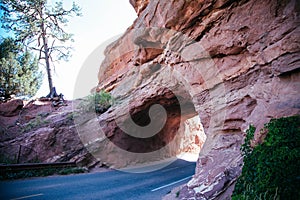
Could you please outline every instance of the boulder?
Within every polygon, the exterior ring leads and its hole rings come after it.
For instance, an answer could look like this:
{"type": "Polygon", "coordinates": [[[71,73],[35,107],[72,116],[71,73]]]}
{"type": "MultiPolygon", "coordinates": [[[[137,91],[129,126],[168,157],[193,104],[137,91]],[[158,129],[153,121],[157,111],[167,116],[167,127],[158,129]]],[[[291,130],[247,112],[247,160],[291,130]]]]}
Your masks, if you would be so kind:
{"type": "Polygon", "coordinates": [[[0,104],[0,115],[2,116],[9,117],[14,116],[19,114],[19,113],[22,109],[24,105],[22,100],[18,99],[13,99],[15,100],[11,100],[7,102],[3,103],[0,104]]]}

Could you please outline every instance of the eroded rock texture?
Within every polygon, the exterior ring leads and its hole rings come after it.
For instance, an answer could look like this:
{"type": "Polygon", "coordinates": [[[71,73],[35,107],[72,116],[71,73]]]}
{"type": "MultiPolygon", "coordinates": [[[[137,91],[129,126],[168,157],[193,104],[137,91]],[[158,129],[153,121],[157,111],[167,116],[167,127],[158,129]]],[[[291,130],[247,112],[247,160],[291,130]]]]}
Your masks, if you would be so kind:
{"type": "Polygon", "coordinates": [[[6,103],[0,104],[0,156],[0,162],[18,163],[39,162],[51,163],[52,162],[76,162],[78,165],[88,167],[101,166],[101,164],[86,150],[77,133],[73,120],[76,114],[73,111],[71,102],[65,102],[66,106],[55,108],[53,107],[51,102],[32,101],[24,105],[22,100],[13,100],[6,103]],[[9,112],[10,116],[6,114],[8,110],[14,112],[9,112]]]}
{"type": "MultiPolygon", "coordinates": [[[[156,150],[172,141],[180,128],[178,124],[195,115],[199,115],[207,136],[207,139],[199,156],[194,177],[180,192],[179,199],[226,199],[230,197],[234,182],[241,170],[242,162],[240,151],[240,146],[243,140],[244,131],[251,122],[259,129],[271,118],[297,114],[300,110],[300,82],[299,71],[300,49],[299,2],[295,0],[280,1],[272,0],[260,1],[256,0],[242,1],[218,0],[162,0],[140,1],[130,0],[138,13],[138,17],[134,23],[121,38],[109,46],[106,50],[106,57],[100,68],[98,90],[104,89],[111,92],[118,102],[106,113],[100,116],[101,125],[107,137],[126,152],[146,152],[156,150]],[[161,104],[168,111],[165,126],[157,136],[146,141],[142,139],[130,138],[127,133],[135,128],[122,129],[122,125],[131,117],[136,119],[135,123],[140,126],[145,126],[151,121],[142,113],[156,103],[161,104]]],[[[152,119],[159,124],[160,115],[154,113],[152,119]]]]}

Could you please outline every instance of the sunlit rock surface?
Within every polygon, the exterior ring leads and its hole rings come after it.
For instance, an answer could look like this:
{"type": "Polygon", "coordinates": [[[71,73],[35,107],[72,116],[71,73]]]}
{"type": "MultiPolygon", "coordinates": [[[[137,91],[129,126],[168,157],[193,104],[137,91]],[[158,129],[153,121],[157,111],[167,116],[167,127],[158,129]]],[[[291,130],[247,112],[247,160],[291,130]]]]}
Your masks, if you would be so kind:
{"type": "MultiPolygon", "coordinates": [[[[112,142],[127,152],[138,152],[143,153],[157,150],[173,141],[180,127],[178,124],[196,115],[200,117],[207,138],[199,157],[194,178],[179,191],[179,199],[226,199],[230,197],[236,179],[241,171],[242,161],[240,146],[243,140],[245,130],[251,122],[259,129],[272,118],[296,114],[300,112],[300,89],[299,66],[300,55],[299,2],[295,0],[285,1],[231,1],[227,0],[213,1],[160,0],[144,1],[131,1],[139,17],[120,39],[110,45],[105,52],[106,57],[99,70],[99,83],[97,90],[103,89],[110,92],[119,101],[109,111],[99,117],[104,130],[112,142]],[[122,129],[122,124],[126,124],[132,116],[138,126],[146,126],[148,118],[143,118],[147,113],[141,114],[157,103],[162,105],[167,111],[166,125],[154,140],[132,139],[128,134],[134,128],[122,129]]],[[[161,112],[150,119],[159,124],[161,112]]],[[[174,147],[170,147],[169,151],[174,151],[174,147]]]]}
{"type": "MultiPolygon", "coordinates": [[[[72,161],[91,166],[104,164],[117,169],[133,165],[155,161],[178,155],[183,151],[194,152],[202,146],[194,176],[188,183],[180,188],[178,199],[229,199],[236,179],[241,171],[242,161],[240,149],[248,124],[254,124],[258,130],[272,118],[298,114],[300,110],[299,45],[300,37],[299,4],[297,0],[279,1],[271,0],[267,1],[191,0],[164,0],[140,1],[131,0],[130,2],[138,13],[138,17],[121,38],[108,46],[105,52],[105,59],[99,68],[97,91],[105,90],[111,93],[116,102],[103,114],[83,113],[77,109],[77,103],[54,111],[50,105],[44,105],[42,112],[38,112],[38,105],[22,108],[21,104],[10,111],[3,110],[0,123],[2,132],[0,149],[2,155],[15,156],[18,152],[20,145],[28,147],[23,156],[23,162],[33,160],[38,153],[38,159],[45,162],[72,161]],[[39,126],[26,130],[30,125],[40,114],[39,126]],[[199,136],[202,126],[206,135],[199,136]],[[19,116],[20,109],[24,111],[19,116]],[[73,115],[74,109],[78,115],[73,115]]],[[[171,199],[177,196],[171,193],[166,199],[171,199]]]]}
{"type": "Polygon", "coordinates": [[[75,114],[72,107],[72,102],[69,101],[65,102],[65,106],[57,107],[58,108],[53,107],[51,102],[34,101],[26,102],[23,108],[23,100],[13,100],[1,105],[0,112],[3,113],[2,105],[11,108],[17,104],[14,102],[21,102],[17,105],[22,105],[12,114],[8,116],[0,114],[0,129],[1,133],[0,140],[0,150],[1,158],[0,162],[17,163],[40,162],[46,163],[59,162],[75,162],[81,166],[87,167],[102,166],[86,149],[82,143],[77,133],[75,125],[73,121],[75,114]]]}

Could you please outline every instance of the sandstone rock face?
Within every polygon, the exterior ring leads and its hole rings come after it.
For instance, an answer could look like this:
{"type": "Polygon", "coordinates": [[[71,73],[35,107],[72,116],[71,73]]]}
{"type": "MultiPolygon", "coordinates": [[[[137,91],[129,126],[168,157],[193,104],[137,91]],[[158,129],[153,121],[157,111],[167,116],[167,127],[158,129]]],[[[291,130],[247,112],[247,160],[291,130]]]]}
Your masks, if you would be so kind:
{"type": "MultiPolygon", "coordinates": [[[[71,161],[88,168],[101,167],[104,163],[107,167],[116,168],[120,168],[147,162],[155,161],[177,155],[183,152],[198,153],[205,140],[205,135],[203,135],[203,129],[198,123],[200,119],[196,116],[189,118],[185,123],[179,124],[180,118],[178,109],[170,110],[170,114],[175,115],[171,118],[170,116],[167,124],[159,137],[140,142],[132,137],[124,135],[120,135],[116,138],[113,137],[115,133],[111,128],[106,126],[107,134],[104,134],[99,125],[99,119],[107,119],[108,113],[97,117],[93,112],[84,113],[72,106],[82,102],[78,100],[66,102],[66,106],[54,107],[50,101],[33,101],[26,103],[23,108],[23,100],[15,100],[1,105],[9,111],[10,115],[0,115],[0,163],[8,160],[15,163],[42,162],[46,163],[71,161]],[[163,144],[172,138],[173,144],[163,150],[160,156],[146,156],[138,153],[150,151],[165,145],[163,144]],[[133,153],[124,156],[123,152],[115,148],[115,144],[119,145],[122,149],[126,149],[133,153]],[[176,135],[168,135],[173,129],[180,130],[180,134],[176,135]],[[22,105],[22,107],[18,107],[17,105],[22,105]],[[161,135],[167,135],[163,138],[161,135]]],[[[134,119],[144,124],[147,118],[143,117],[144,112],[139,112],[134,119]]],[[[171,106],[174,100],[167,103],[171,106]]],[[[158,115],[154,109],[153,114],[158,115]]],[[[175,103],[173,108],[177,108],[175,103]]]]}
{"type": "Polygon", "coordinates": [[[184,126],[185,128],[184,133],[181,139],[181,145],[184,149],[179,148],[179,153],[185,152],[188,153],[195,153],[199,154],[200,151],[206,139],[206,136],[203,129],[199,116],[196,116],[189,119],[188,119],[184,122],[184,126]],[[183,143],[185,142],[190,142],[187,144],[183,143]]]}
{"type": "Polygon", "coordinates": [[[16,100],[12,100],[5,103],[0,104],[0,115],[8,117],[13,116],[17,114],[18,114],[23,107],[24,105],[23,106],[23,101],[18,99],[14,99],[16,100]]]}
{"type": "MultiPolygon", "coordinates": [[[[107,146],[112,148],[112,143],[120,149],[120,158],[131,162],[130,157],[151,159],[146,154],[163,149],[159,154],[170,155],[176,153],[178,137],[183,123],[188,119],[196,115],[200,117],[207,138],[199,157],[194,178],[180,190],[179,199],[229,199],[236,179],[241,171],[242,161],[240,146],[243,141],[245,129],[252,123],[259,129],[272,118],[300,114],[300,78],[299,74],[300,54],[299,2],[295,0],[280,1],[270,0],[265,1],[251,0],[247,1],[211,0],[206,1],[198,0],[166,0],[140,1],[130,0],[140,16],[119,40],[110,45],[106,50],[106,57],[99,70],[99,83],[97,90],[103,89],[112,93],[117,103],[111,107],[109,111],[98,117],[103,134],[109,139],[107,146]],[[149,111],[156,104],[160,104],[165,112],[159,110],[149,111]],[[154,136],[149,129],[142,129],[153,123],[152,130],[159,129],[154,136]],[[144,130],[147,138],[137,134],[144,130]]],[[[100,153],[102,157],[111,160],[116,159],[100,153]]]]}
{"type": "Polygon", "coordinates": [[[130,0],[131,5],[133,6],[138,15],[146,8],[149,3],[149,0],[130,0]]]}
{"type": "Polygon", "coordinates": [[[74,115],[71,102],[67,102],[68,106],[57,108],[52,107],[51,102],[47,102],[33,101],[35,102],[30,102],[17,112],[18,113],[9,117],[0,115],[0,126],[2,131],[0,139],[0,150],[1,158],[0,163],[4,160],[8,160],[11,162],[25,163],[32,162],[43,162],[47,163],[56,162],[64,162],[71,161],[83,166],[90,167],[100,164],[84,147],[77,133],[73,120],[74,115]]]}

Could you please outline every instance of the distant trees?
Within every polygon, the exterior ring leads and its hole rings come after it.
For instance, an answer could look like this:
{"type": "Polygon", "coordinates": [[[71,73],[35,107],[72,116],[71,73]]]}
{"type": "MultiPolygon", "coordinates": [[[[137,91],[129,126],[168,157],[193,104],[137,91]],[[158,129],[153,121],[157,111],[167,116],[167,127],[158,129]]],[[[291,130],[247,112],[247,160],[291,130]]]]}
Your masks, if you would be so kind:
{"type": "Polygon", "coordinates": [[[23,47],[12,39],[11,38],[7,38],[1,40],[0,47],[0,96],[1,100],[10,98],[11,95],[22,96],[26,96],[31,97],[37,92],[41,85],[42,81],[42,74],[39,70],[38,63],[38,59],[32,55],[29,51],[22,51],[23,47]]]}
{"type": "Polygon", "coordinates": [[[81,15],[79,6],[74,3],[71,8],[67,10],[63,8],[63,1],[61,0],[55,3],[55,7],[47,4],[47,0],[0,0],[0,4],[1,8],[4,12],[1,20],[3,28],[14,33],[16,40],[20,42],[30,50],[34,50],[38,52],[38,60],[44,60],[43,64],[44,64],[46,68],[50,92],[48,96],[52,96],[55,90],[53,85],[52,72],[53,63],[58,60],[63,59],[67,60],[70,55],[71,47],[65,45],[65,43],[70,40],[72,41],[72,34],[67,33],[64,29],[68,22],[68,17],[77,16],[81,15]]]}

